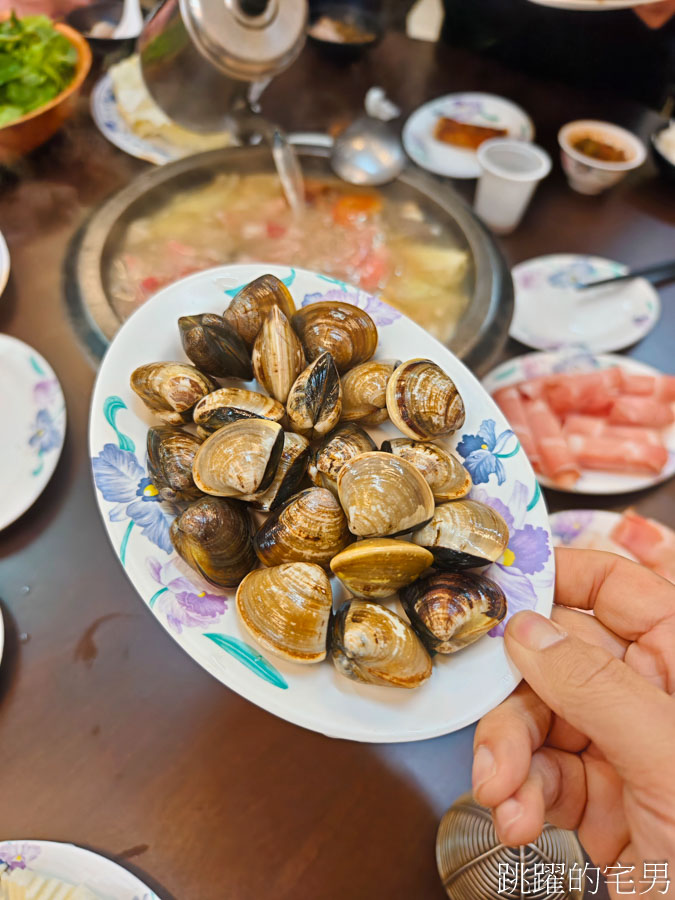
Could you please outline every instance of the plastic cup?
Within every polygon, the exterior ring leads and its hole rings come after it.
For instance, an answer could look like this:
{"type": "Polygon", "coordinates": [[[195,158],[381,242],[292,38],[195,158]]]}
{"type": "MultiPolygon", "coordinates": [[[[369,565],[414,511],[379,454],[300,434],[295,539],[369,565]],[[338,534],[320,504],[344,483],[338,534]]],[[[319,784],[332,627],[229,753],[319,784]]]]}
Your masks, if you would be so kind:
{"type": "Polygon", "coordinates": [[[478,181],[474,205],[475,213],[497,234],[507,234],[513,231],[520,222],[538,182],[548,175],[551,169],[551,159],[545,151],[534,144],[507,138],[494,138],[484,142],[478,147],[477,156],[482,171],[478,181]]]}

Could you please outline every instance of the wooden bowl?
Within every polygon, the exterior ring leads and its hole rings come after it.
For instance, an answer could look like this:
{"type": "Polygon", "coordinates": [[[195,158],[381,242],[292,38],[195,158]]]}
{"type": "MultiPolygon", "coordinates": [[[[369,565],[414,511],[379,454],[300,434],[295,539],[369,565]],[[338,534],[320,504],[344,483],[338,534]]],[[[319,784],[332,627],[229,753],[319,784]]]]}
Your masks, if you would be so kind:
{"type": "Polygon", "coordinates": [[[51,138],[75,110],[78,94],[91,66],[92,56],[87,40],[73,28],[61,23],[54,23],[55,29],[65,36],[76,49],[78,56],[74,78],[66,88],[49,102],[0,128],[0,163],[10,162],[36,148],[51,138]]]}

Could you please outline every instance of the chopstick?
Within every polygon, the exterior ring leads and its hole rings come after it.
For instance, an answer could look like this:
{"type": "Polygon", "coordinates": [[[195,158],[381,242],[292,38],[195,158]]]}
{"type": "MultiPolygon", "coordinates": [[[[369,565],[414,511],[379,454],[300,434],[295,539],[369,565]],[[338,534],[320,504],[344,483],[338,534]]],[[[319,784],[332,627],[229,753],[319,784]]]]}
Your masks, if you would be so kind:
{"type": "Polygon", "coordinates": [[[663,283],[675,279],[675,260],[667,262],[660,263],[639,269],[635,269],[625,274],[591,282],[581,283],[574,284],[576,289],[581,290],[617,283],[637,278],[644,278],[653,284],[663,283]]]}

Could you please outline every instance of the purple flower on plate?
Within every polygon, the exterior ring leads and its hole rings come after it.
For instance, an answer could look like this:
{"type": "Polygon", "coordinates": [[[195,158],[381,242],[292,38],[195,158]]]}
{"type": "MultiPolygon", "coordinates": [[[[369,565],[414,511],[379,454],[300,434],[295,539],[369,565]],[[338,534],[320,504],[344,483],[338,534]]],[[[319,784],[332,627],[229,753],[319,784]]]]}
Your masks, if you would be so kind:
{"type": "Polygon", "coordinates": [[[535,268],[515,273],[515,280],[517,287],[523,290],[530,290],[538,287],[541,279],[541,274],[540,270],[535,268]]]}
{"type": "MultiPolygon", "coordinates": [[[[306,294],[302,302],[303,307],[317,302],[328,301],[336,301],[350,303],[365,311],[373,320],[378,327],[383,327],[391,324],[401,317],[401,313],[381,300],[378,296],[362,291],[347,290],[345,286],[331,289],[324,293],[320,292],[306,294]]],[[[339,285],[345,284],[337,280],[325,278],[327,280],[339,285]]]]}
{"type": "Polygon", "coordinates": [[[555,517],[552,528],[553,537],[559,542],[565,545],[571,545],[579,535],[583,533],[590,525],[594,516],[594,511],[590,510],[570,510],[558,513],[555,517]]]}
{"type": "Polygon", "coordinates": [[[496,475],[498,484],[503,484],[506,479],[506,474],[504,466],[501,460],[515,454],[519,448],[519,444],[512,430],[508,429],[497,435],[495,420],[487,419],[482,422],[477,434],[468,434],[463,436],[456,449],[464,459],[464,464],[471,475],[475,484],[486,483],[492,474],[496,475]],[[516,443],[508,452],[504,452],[506,447],[516,443]]]}
{"type": "Polygon", "coordinates": [[[439,111],[437,115],[446,115],[455,116],[466,122],[474,117],[484,116],[484,112],[481,101],[457,99],[452,102],[449,109],[445,108],[445,112],[439,111]]]}
{"type": "Polygon", "coordinates": [[[506,596],[508,605],[507,617],[488,633],[492,636],[503,635],[507,619],[517,611],[535,608],[537,596],[532,576],[543,571],[552,552],[547,531],[543,528],[525,522],[528,502],[528,488],[521,482],[516,480],[513,492],[508,504],[487,494],[484,489],[473,489],[470,496],[496,510],[505,520],[509,529],[509,543],[500,560],[485,570],[485,575],[500,585],[506,596]]]}
{"type": "Polygon", "coordinates": [[[173,516],[167,512],[160,500],[157,489],[149,478],[133,452],[121,449],[114,444],[108,443],[98,455],[92,459],[92,465],[95,483],[105,500],[116,504],[109,512],[110,521],[122,521],[127,517],[140,526],[144,535],[169,555],[174,551],[169,536],[169,529],[173,516]]]}
{"type": "Polygon", "coordinates": [[[26,843],[19,843],[7,842],[0,845],[0,862],[5,863],[10,870],[19,869],[24,869],[29,864],[39,857],[42,849],[38,846],[26,843]]]}
{"type": "Polygon", "coordinates": [[[47,406],[58,394],[59,389],[58,382],[55,378],[48,378],[37,381],[33,387],[33,398],[37,406],[47,406]]]}
{"type": "Polygon", "coordinates": [[[151,607],[160,606],[170,627],[179,635],[185,627],[204,627],[211,626],[218,621],[227,609],[226,596],[213,593],[209,590],[205,590],[194,584],[177,570],[172,560],[163,564],[152,558],[147,558],[147,564],[153,578],[163,589],[156,592],[150,603],[151,607]]]}
{"type": "Polygon", "coordinates": [[[33,426],[33,432],[29,440],[29,444],[40,454],[44,453],[59,446],[61,441],[61,432],[56,426],[50,412],[46,409],[40,409],[37,413],[35,422],[33,426]]]}

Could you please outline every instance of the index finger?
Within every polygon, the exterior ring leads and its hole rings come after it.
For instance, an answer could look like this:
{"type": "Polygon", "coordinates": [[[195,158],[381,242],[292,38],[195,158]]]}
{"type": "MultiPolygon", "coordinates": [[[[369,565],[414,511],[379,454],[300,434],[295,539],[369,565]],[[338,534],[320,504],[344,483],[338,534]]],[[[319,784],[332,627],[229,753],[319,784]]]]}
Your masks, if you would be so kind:
{"type": "Polygon", "coordinates": [[[598,619],[616,634],[632,642],[670,619],[675,622],[675,586],[665,579],[642,566],[617,555],[602,551],[556,548],[556,570],[555,603],[564,606],[593,611],[598,619]]]}

